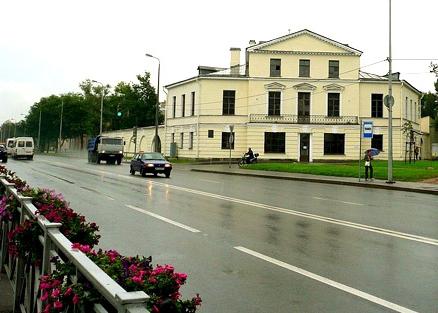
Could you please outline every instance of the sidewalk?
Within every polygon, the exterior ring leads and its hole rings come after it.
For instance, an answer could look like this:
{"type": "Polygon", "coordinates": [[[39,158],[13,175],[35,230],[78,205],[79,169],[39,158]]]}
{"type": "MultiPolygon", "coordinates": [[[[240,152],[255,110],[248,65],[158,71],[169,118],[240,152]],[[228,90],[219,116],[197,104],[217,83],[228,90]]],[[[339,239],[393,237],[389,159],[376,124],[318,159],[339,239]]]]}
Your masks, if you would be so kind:
{"type": "Polygon", "coordinates": [[[0,313],[12,313],[13,301],[13,293],[11,285],[5,273],[0,273],[0,313]]]}
{"type": "Polygon", "coordinates": [[[314,175],[308,174],[265,171],[241,169],[236,165],[232,163],[231,168],[226,164],[219,164],[215,165],[193,165],[191,171],[229,175],[236,175],[256,177],[276,179],[290,180],[341,185],[392,190],[399,191],[423,193],[427,194],[438,195],[438,184],[415,182],[397,182],[393,184],[388,184],[383,180],[364,181],[364,179],[358,180],[358,178],[314,175]]]}

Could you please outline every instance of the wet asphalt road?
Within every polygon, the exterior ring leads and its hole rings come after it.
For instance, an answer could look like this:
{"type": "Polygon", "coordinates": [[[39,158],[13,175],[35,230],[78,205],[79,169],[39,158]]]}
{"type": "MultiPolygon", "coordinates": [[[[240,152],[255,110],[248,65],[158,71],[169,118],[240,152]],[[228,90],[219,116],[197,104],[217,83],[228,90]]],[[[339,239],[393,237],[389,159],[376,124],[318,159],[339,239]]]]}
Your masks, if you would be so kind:
{"type": "Polygon", "coordinates": [[[323,184],[190,172],[190,166],[176,165],[170,178],[130,176],[128,165],[90,165],[83,159],[61,157],[37,156],[34,161],[9,161],[7,168],[14,170],[32,186],[47,187],[63,193],[73,208],[100,226],[101,239],[100,248],[115,249],[126,255],[152,255],[154,264],[174,264],[176,269],[189,275],[188,284],[182,289],[185,299],[199,292],[204,301],[200,312],[438,312],[438,196],[323,184]]]}

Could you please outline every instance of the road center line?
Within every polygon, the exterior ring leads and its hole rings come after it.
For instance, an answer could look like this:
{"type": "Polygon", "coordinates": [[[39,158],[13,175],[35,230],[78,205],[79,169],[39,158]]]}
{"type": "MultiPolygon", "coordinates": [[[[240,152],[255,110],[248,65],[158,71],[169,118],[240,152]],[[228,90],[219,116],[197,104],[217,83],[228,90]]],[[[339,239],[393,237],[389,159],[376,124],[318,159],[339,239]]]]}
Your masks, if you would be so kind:
{"type": "Polygon", "coordinates": [[[330,279],[305,270],[281,261],[241,246],[236,246],[235,249],[273,264],[286,269],[307,277],[343,291],[374,303],[384,307],[388,308],[397,312],[406,313],[416,313],[416,311],[411,310],[402,306],[396,304],[377,297],[357,289],[348,286],[330,279]]]}
{"type": "Polygon", "coordinates": [[[352,202],[344,201],[333,199],[317,197],[311,197],[314,199],[328,201],[338,202],[346,204],[356,205],[359,206],[363,206],[364,204],[352,202]]]}
{"type": "Polygon", "coordinates": [[[201,231],[183,224],[169,219],[165,217],[159,215],[145,210],[131,205],[126,205],[126,207],[139,212],[153,217],[163,221],[169,223],[173,225],[184,229],[194,233],[198,233],[201,232],[201,231]]]}

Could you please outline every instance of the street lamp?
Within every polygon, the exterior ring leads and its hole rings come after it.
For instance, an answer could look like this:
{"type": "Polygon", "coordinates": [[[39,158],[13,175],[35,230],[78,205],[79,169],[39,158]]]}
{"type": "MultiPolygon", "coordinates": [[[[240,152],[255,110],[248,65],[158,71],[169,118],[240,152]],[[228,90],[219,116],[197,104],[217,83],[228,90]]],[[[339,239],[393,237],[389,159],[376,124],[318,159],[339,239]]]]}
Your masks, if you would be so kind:
{"type": "Polygon", "coordinates": [[[39,120],[38,133],[38,137],[37,142],[38,150],[41,151],[40,142],[41,126],[41,121],[42,109],[40,105],[39,116],[39,120]]]}
{"type": "Polygon", "coordinates": [[[156,59],[158,62],[158,75],[157,92],[157,96],[155,112],[155,127],[154,146],[154,152],[161,152],[161,144],[160,139],[158,135],[158,122],[159,102],[159,98],[160,78],[160,59],[150,54],[146,53],[145,55],[148,57],[156,59]]]}
{"type": "Polygon", "coordinates": [[[103,112],[103,105],[104,91],[104,87],[103,83],[100,82],[95,80],[92,80],[92,82],[100,84],[102,88],[101,91],[101,106],[100,126],[100,130],[99,135],[102,135],[103,112]]]}
{"type": "Polygon", "coordinates": [[[60,120],[59,137],[58,151],[62,150],[61,149],[62,135],[62,130],[63,114],[63,105],[64,107],[63,97],[61,97],[61,109],[60,120]]]}
{"type": "Polygon", "coordinates": [[[388,176],[386,182],[391,184],[394,183],[393,176],[393,152],[392,115],[392,107],[394,103],[394,99],[392,95],[392,50],[391,39],[392,41],[391,34],[391,0],[389,0],[389,54],[388,61],[389,65],[388,82],[388,98],[386,102],[386,105],[388,109],[388,166],[387,164],[388,172],[388,176]]]}

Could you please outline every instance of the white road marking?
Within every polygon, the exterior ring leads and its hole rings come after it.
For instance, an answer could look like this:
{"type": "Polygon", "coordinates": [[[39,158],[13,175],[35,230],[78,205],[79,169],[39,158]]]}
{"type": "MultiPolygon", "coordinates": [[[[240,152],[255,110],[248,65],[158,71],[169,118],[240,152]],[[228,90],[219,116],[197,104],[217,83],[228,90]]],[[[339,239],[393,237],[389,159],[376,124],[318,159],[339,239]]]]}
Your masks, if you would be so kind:
{"type": "MultiPolygon", "coordinates": [[[[415,235],[382,228],[346,221],[318,215],[268,205],[254,202],[220,195],[168,184],[160,183],[149,179],[147,182],[164,187],[200,195],[217,199],[243,204],[281,213],[293,215],[339,225],[367,231],[385,235],[399,238],[423,243],[438,246],[438,239],[415,235]]],[[[131,181],[133,177],[129,175],[122,175],[109,172],[105,173],[111,176],[117,176],[131,181]]],[[[75,167],[61,163],[63,167],[70,168],[74,170],[77,169],[75,167]]],[[[90,169],[90,171],[97,172],[101,172],[99,171],[90,169]]]]}
{"type": "Polygon", "coordinates": [[[344,201],[333,199],[317,197],[311,197],[314,199],[328,201],[338,202],[346,204],[356,205],[359,206],[363,206],[364,204],[352,202],[344,201]]]}
{"type": "Polygon", "coordinates": [[[431,238],[405,233],[387,229],[341,220],[309,213],[267,205],[265,204],[220,195],[178,186],[161,183],[153,181],[147,181],[153,184],[162,186],[173,189],[191,193],[213,198],[261,208],[272,211],[293,215],[339,225],[367,231],[404,239],[428,244],[438,246],[438,240],[431,238]]]}
{"type": "Polygon", "coordinates": [[[169,219],[165,217],[159,215],[145,210],[131,205],[126,205],[126,207],[139,212],[153,217],[163,221],[169,223],[173,225],[184,229],[194,233],[198,233],[201,232],[201,231],[183,224],[169,219]]]}
{"type": "Polygon", "coordinates": [[[204,179],[200,179],[198,180],[212,183],[221,184],[221,182],[210,180],[204,179]]]}
{"type": "Polygon", "coordinates": [[[356,296],[377,304],[382,306],[393,310],[397,312],[406,313],[417,313],[417,312],[396,304],[377,297],[357,289],[348,286],[330,279],[305,270],[289,264],[270,257],[252,250],[246,248],[241,246],[236,246],[235,249],[253,256],[278,266],[294,272],[325,284],[356,296]]]}

